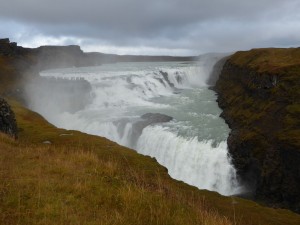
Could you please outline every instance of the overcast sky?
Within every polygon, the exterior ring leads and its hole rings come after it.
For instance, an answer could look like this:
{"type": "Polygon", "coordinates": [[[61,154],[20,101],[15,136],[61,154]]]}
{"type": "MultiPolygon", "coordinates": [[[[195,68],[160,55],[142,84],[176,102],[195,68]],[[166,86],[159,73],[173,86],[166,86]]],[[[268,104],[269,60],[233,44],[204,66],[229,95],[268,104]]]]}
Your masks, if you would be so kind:
{"type": "Polygon", "coordinates": [[[1,0],[0,13],[0,38],[8,37],[20,45],[28,47],[36,47],[42,45],[62,45],[77,44],[81,46],[84,51],[95,51],[108,53],[125,54],[180,55],[196,55],[208,52],[227,52],[262,47],[293,47],[300,46],[300,0],[1,0]]]}

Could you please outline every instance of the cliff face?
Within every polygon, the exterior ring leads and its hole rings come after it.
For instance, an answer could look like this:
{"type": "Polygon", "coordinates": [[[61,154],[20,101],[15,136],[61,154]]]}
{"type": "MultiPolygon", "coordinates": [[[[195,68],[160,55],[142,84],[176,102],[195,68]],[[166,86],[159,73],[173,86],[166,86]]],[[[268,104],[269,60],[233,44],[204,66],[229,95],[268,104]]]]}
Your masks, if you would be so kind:
{"type": "Polygon", "coordinates": [[[9,39],[5,38],[7,39],[0,39],[0,55],[11,55],[16,54],[17,50],[18,50],[17,45],[16,43],[10,43],[9,39]]]}
{"type": "Polygon", "coordinates": [[[236,168],[241,179],[257,200],[261,200],[273,206],[286,207],[300,213],[300,96],[300,48],[294,49],[258,49],[245,52],[238,52],[229,58],[225,64],[215,87],[218,94],[218,102],[223,111],[222,115],[232,130],[228,139],[229,150],[236,168]]]}
{"type": "Polygon", "coordinates": [[[36,55],[37,59],[37,66],[40,70],[44,70],[56,68],[69,67],[78,66],[80,60],[83,55],[83,53],[79,46],[42,46],[38,48],[33,50],[32,53],[36,55]]]}

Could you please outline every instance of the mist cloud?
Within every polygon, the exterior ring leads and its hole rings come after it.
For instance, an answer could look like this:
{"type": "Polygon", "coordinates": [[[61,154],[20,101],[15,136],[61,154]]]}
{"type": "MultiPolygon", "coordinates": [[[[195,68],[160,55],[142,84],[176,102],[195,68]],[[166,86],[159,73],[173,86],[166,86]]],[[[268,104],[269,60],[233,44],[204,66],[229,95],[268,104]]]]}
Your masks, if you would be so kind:
{"type": "Polygon", "coordinates": [[[255,0],[249,1],[227,0],[154,0],[150,1],[136,0],[66,0],[62,1],[56,0],[12,0],[1,3],[0,14],[0,33],[3,38],[7,36],[23,45],[35,47],[41,44],[80,44],[87,51],[101,51],[122,53],[158,54],[163,53],[178,54],[195,54],[210,51],[231,51],[256,47],[282,46],[284,47],[297,46],[300,39],[300,2],[296,0],[283,1],[279,0],[255,0]]]}

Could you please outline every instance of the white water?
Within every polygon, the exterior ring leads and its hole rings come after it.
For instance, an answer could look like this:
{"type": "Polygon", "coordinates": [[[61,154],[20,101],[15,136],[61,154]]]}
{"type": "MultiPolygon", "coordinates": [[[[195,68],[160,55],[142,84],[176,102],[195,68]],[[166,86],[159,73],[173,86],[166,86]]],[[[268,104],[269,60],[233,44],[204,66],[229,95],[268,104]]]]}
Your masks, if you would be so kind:
{"type": "Polygon", "coordinates": [[[42,112],[43,101],[37,102],[36,97],[32,105],[34,110],[40,112],[51,122],[57,126],[69,129],[74,129],[106,137],[121,144],[137,150],[139,153],[155,157],[159,163],[167,167],[170,175],[174,178],[196,186],[201,189],[213,190],[225,195],[238,194],[241,190],[236,179],[236,173],[228,156],[226,140],[230,129],[219,116],[220,110],[217,105],[215,93],[207,88],[205,82],[211,69],[212,62],[208,67],[204,60],[198,63],[124,63],[110,64],[97,67],[62,69],[42,72],[41,76],[61,77],[69,79],[81,77],[91,83],[93,100],[82,110],[72,114],[66,112],[53,115],[53,112],[42,112]],[[173,120],[169,122],[152,124],[145,127],[135,126],[141,120],[140,116],[146,113],[159,113],[172,116],[173,120]]]}

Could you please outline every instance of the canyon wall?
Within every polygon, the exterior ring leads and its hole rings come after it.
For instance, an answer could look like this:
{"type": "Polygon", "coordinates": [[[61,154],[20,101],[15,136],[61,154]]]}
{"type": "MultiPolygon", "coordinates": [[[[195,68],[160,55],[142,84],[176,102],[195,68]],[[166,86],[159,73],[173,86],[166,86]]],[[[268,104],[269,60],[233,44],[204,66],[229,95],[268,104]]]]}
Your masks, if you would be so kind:
{"type": "Polygon", "coordinates": [[[229,151],[240,178],[251,194],[256,200],[264,202],[274,207],[285,207],[300,213],[300,88],[300,47],[290,49],[256,49],[249,51],[234,53],[225,63],[218,80],[214,88],[218,94],[218,102],[223,111],[222,116],[232,130],[228,139],[229,151]]]}

